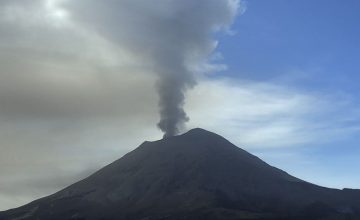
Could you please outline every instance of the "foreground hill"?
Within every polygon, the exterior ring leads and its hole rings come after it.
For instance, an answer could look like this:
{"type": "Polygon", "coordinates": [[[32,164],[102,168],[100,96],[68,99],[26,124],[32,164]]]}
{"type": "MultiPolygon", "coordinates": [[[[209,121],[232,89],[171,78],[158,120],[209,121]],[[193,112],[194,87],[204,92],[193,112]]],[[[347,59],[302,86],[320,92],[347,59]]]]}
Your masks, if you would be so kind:
{"type": "Polygon", "coordinates": [[[72,219],[81,220],[106,219],[110,220],[133,219],[272,219],[294,220],[306,219],[310,220],[321,219],[327,220],[346,219],[360,220],[360,190],[341,190],[325,188],[303,181],[267,164],[258,158],[239,148],[220,136],[202,129],[194,129],[184,134],[152,142],[145,142],[136,149],[87,178],[72,185],[50,196],[40,199],[21,207],[0,213],[0,220],[36,220],[60,220],[72,219]]]}

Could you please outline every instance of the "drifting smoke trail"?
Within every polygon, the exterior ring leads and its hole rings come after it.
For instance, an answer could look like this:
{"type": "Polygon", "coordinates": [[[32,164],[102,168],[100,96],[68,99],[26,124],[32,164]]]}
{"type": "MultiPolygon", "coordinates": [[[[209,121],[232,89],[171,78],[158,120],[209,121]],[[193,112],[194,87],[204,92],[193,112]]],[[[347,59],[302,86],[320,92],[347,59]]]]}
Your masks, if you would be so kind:
{"type": "Polygon", "coordinates": [[[165,25],[161,28],[166,34],[166,39],[162,35],[163,43],[156,49],[156,57],[153,58],[156,64],[156,71],[159,76],[157,86],[157,90],[159,95],[160,121],[157,126],[164,132],[164,137],[174,136],[182,130],[189,119],[184,110],[185,98],[185,92],[196,84],[194,75],[196,71],[193,68],[205,63],[207,58],[215,48],[216,43],[211,38],[211,34],[216,31],[221,29],[230,24],[235,14],[239,2],[228,0],[221,1],[217,0],[211,1],[180,1],[174,1],[174,10],[169,20],[163,21],[165,25]]]}
{"type": "Polygon", "coordinates": [[[214,32],[226,29],[232,22],[236,14],[240,0],[160,0],[153,1],[143,0],[121,0],[117,1],[97,0],[79,0],[66,2],[66,7],[71,13],[73,19],[93,29],[99,34],[115,43],[138,59],[144,66],[151,67],[148,71],[157,73],[158,81],[156,85],[159,96],[160,120],[158,126],[164,133],[164,137],[172,136],[178,134],[184,126],[185,122],[189,120],[183,108],[185,101],[185,92],[196,84],[194,74],[199,71],[205,72],[203,67],[207,65],[207,59],[216,47],[216,41],[212,39],[214,32]]]}
{"type": "Polygon", "coordinates": [[[184,94],[187,88],[185,87],[191,83],[191,82],[184,81],[175,77],[170,76],[168,77],[162,77],[159,81],[157,87],[159,95],[160,119],[158,126],[164,133],[164,137],[174,136],[182,129],[184,125],[189,119],[186,114],[183,108],[185,101],[185,96],[184,94]]]}

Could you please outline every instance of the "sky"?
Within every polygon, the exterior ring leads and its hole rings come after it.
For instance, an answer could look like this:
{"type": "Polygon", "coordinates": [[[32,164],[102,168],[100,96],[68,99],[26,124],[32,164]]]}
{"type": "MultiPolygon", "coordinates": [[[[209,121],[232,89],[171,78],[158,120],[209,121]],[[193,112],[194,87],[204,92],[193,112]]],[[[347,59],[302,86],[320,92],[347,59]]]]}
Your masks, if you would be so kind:
{"type": "Polygon", "coordinates": [[[144,140],[160,140],[163,134],[156,126],[159,121],[159,90],[156,86],[163,75],[158,73],[169,67],[182,76],[177,65],[167,66],[162,60],[173,61],[180,57],[186,61],[183,67],[195,82],[184,89],[184,109],[189,119],[183,130],[199,127],[218,133],[240,147],[258,156],[268,163],[304,180],[327,187],[342,188],[360,188],[359,166],[360,98],[358,54],[360,50],[360,30],[358,26],[360,2],[356,0],[306,0],[300,1],[278,0],[200,0],[195,4],[189,0],[159,0],[158,4],[143,0],[100,1],[94,0],[2,0],[0,7],[0,210],[13,208],[55,192],[85,177],[140,145],[144,140]],[[178,49],[190,45],[189,49],[178,49]]]}

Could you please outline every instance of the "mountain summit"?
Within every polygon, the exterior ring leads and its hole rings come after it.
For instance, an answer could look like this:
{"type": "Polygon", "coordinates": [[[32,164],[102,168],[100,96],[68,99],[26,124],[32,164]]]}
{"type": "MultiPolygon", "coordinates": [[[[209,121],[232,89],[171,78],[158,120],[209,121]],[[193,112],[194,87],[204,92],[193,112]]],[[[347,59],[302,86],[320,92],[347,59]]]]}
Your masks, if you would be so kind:
{"type": "Polygon", "coordinates": [[[156,219],[275,219],[291,220],[300,219],[360,219],[360,190],[341,190],[325,188],[303,181],[267,164],[255,156],[237,147],[219,135],[198,128],[181,135],[167,138],[152,142],[145,142],[131,152],[85,179],[74,184],[50,196],[40,199],[21,207],[0,213],[0,220],[28,220],[32,219],[47,220],[90,220],[101,219],[106,220],[139,219],[149,220],[156,219]]]}

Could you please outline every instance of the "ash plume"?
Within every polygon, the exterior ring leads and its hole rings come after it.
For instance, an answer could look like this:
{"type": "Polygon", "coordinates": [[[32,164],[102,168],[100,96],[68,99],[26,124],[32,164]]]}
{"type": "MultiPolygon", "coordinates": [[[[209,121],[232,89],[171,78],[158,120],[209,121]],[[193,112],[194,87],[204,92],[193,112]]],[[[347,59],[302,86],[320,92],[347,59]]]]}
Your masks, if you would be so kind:
{"type": "Polygon", "coordinates": [[[173,75],[169,74],[161,77],[160,78],[157,84],[157,88],[159,96],[159,103],[160,121],[157,126],[164,132],[164,137],[167,137],[175,135],[184,127],[184,123],[188,121],[189,119],[185,112],[183,107],[185,102],[185,92],[187,88],[195,84],[194,78],[192,74],[188,73],[187,77],[185,77],[187,73],[185,69],[183,72],[177,75],[173,75]]]}
{"type": "Polygon", "coordinates": [[[111,1],[111,5],[109,1],[87,0],[79,0],[75,1],[69,1],[65,4],[68,10],[73,14],[72,18],[90,27],[102,36],[115,43],[138,60],[139,65],[143,65],[146,71],[155,73],[158,79],[156,86],[159,97],[159,107],[160,119],[158,126],[164,133],[164,137],[172,136],[179,133],[189,119],[184,110],[186,91],[196,84],[195,76],[196,72],[205,72],[209,66],[207,60],[215,48],[217,43],[212,37],[215,32],[226,29],[233,21],[240,3],[240,0],[159,0],[155,1],[131,0],[111,1]]]}

